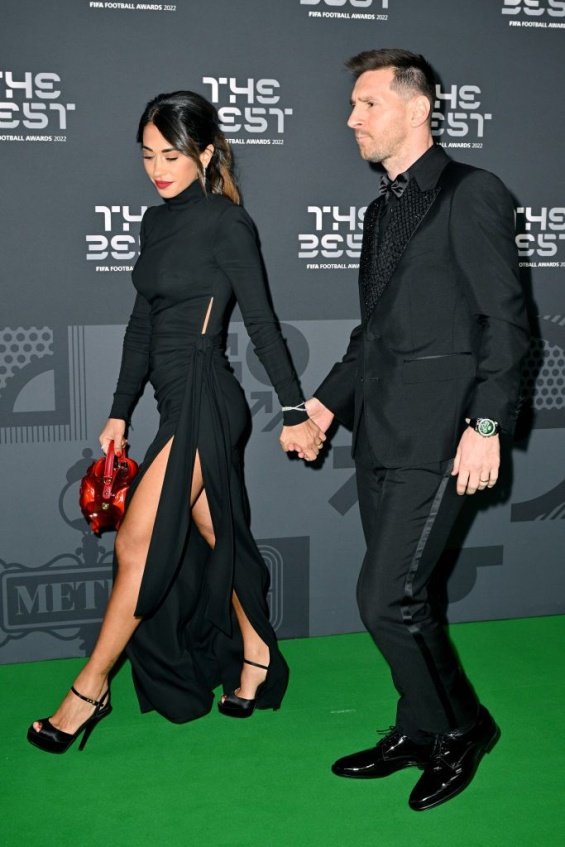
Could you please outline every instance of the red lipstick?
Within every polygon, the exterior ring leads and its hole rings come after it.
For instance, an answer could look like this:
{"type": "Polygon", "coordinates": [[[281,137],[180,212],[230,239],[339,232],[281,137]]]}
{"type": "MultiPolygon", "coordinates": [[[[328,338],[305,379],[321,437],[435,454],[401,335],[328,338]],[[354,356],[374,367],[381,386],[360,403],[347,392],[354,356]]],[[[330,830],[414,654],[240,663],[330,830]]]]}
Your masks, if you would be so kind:
{"type": "Polygon", "coordinates": [[[173,181],[160,181],[156,180],[155,183],[156,187],[161,190],[165,189],[171,185],[173,181]]]}

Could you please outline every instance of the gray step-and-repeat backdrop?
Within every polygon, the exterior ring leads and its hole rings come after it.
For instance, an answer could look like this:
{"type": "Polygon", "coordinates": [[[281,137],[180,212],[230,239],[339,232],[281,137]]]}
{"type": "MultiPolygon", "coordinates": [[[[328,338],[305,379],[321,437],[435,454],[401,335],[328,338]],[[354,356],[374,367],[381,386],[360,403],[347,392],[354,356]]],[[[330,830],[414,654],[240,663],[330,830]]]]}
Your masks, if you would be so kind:
{"type": "MultiPolygon", "coordinates": [[[[497,172],[515,195],[518,245],[535,334],[525,373],[525,403],[519,438],[499,489],[470,503],[444,559],[449,579],[449,617],[453,621],[549,614],[565,612],[563,429],[565,425],[565,176],[561,161],[565,135],[563,57],[565,42],[565,0],[177,0],[173,4],[76,0],[3,0],[0,41],[1,270],[0,363],[1,538],[0,543],[0,663],[82,654],[91,648],[110,589],[112,536],[93,537],[77,507],[78,482],[97,450],[97,435],[107,415],[118,369],[123,329],[134,297],[129,274],[137,255],[139,224],[146,206],[160,202],[144,174],[135,140],[136,122],[147,100],[159,92],[191,87],[216,103],[235,154],[246,206],[258,225],[275,304],[306,391],[311,391],[342,352],[358,316],[356,283],[364,209],[375,193],[376,175],[361,161],[346,123],[351,82],[342,62],[362,49],[398,45],[425,54],[441,75],[433,124],[437,141],[456,158],[497,172]]],[[[255,533],[272,576],[272,621],[283,638],[360,630],[353,592],[363,552],[348,431],[338,430],[320,468],[287,459],[278,449],[279,407],[236,311],[229,336],[229,354],[248,396],[254,425],[245,460],[255,533]]],[[[133,457],[141,457],[157,423],[150,390],[137,409],[130,438],[133,457]]]]}

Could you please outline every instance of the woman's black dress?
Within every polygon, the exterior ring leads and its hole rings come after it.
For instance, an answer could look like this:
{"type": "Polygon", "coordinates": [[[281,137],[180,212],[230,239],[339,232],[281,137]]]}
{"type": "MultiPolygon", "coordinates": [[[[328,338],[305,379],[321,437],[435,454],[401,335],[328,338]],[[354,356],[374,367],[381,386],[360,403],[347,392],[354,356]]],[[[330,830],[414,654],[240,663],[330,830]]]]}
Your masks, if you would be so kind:
{"type": "MultiPolygon", "coordinates": [[[[304,398],[267,295],[254,226],[246,212],[223,196],[206,194],[197,181],[164,205],[148,208],[141,225],[141,253],[132,275],[137,295],[125,335],[121,368],[110,416],[128,421],[147,379],[153,384],[160,418],[158,433],[149,447],[130,494],[130,502],[144,473],[169,440],[173,439],[136,610],[143,619],[127,649],[142,711],[155,709],[171,721],[184,722],[209,712],[213,701],[212,689],[221,682],[227,692],[238,687],[243,655],[241,637],[230,599],[234,588],[252,626],[271,649],[270,669],[262,700],[263,707],[278,706],[286,688],[288,670],[276,644],[267,606],[268,572],[249,530],[249,513],[242,473],[242,442],[249,425],[249,411],[245,398],[225,356],[226,326],[234,295],[257,353],[283,406],[298,406],[304,398]],[[196,449],[199,453],[216,539],[212,552],[194,528],[192,532],[189,498],[196,449]],[[202,332],[212,297],[212,305],[206,331],[202,332]]],[[[284,412],[285,424],[295,424],[307,419],[304,411],[284,412]]]]}

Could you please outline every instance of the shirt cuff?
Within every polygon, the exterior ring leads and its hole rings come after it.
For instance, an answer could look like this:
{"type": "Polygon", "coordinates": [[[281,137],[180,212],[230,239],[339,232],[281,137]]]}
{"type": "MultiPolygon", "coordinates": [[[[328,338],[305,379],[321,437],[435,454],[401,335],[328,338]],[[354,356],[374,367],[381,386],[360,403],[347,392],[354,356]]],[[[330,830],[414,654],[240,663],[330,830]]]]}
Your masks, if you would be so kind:
{"type": "Polygon", "coordinates": [[[291,426],[299,424],[304,422],[308,420],[308,415],[306,411],[298,410],[283,411],[283,422],[285,426],[291,426]]]}

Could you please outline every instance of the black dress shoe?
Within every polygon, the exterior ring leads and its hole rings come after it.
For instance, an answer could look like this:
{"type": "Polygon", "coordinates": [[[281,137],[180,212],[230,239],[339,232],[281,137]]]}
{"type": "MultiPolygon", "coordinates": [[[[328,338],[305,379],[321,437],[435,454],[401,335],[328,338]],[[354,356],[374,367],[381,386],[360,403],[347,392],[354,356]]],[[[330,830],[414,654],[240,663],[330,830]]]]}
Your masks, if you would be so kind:
{"type": "Polygon", "coordinates": [[[434,744],[417,744],[394,727],[391,732],[374,747],[339,759],[332,766],[332,772],[338,776],[363,779],[384,777],[404,768],[412,766],[423,768],[428,763],[434,744]]]}
{"type": "Polygon", "coordinates": [[[409,805],[415,812],[430,809],[454,797],[466,788],[472,780],[483,756],[492,750],[500,736],[500,730],[490,714],[484,707],[480,707],[479,716],[474,726],[463,734],[450,734],[438,736],[428,765],[409,797],[409,805]]]}

